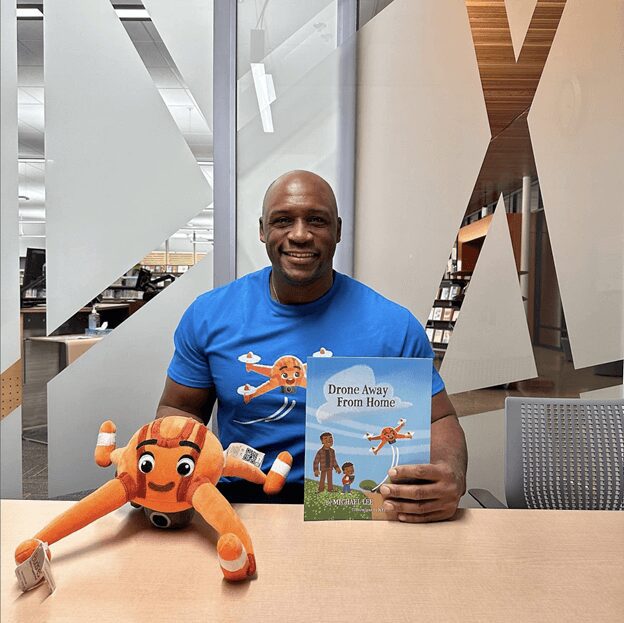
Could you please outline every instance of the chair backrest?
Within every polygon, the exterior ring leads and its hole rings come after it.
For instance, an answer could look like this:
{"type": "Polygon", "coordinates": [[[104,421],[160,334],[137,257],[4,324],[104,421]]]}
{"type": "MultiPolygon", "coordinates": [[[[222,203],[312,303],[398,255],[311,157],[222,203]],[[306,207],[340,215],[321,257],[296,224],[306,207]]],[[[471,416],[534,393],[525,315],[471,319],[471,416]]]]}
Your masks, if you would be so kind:
{"type": "Polygon", "coordinates": [[[612,510],[622,510],[624,506],[624,400],[592,400],[508,397],[505,403],[506,425],[506,461],[505,488],[507,503],[510,508],[612,510]]]}

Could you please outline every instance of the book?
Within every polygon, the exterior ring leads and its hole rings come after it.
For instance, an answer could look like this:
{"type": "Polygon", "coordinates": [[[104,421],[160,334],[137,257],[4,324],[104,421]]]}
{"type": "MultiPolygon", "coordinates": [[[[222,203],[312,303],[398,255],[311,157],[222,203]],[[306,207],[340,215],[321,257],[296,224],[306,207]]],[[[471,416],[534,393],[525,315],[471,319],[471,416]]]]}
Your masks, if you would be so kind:
{"type": "Polygon", "coordinates": [[[437,307],[433,309],[433,320],[437,321],[442,319],[443,308],[439,307],[437,307]]]}
{"type": "Polygon", "coordinates": [[[433,342],[438,343],[442,343],[443,331],[442,329],[437,329],[434,331],[434,335],[433,342]]]}
{"type": "Polygon", "coordinates": [[[443,333],[442,339],[442,343],[444,344],[448,344],[450,340],[451,335],[451,331],[449,330],[445,330],[443,333]]]}
{"type": "Polygon", "coordinates": [[[450,321],[452,318],[453,312],[453,308],[444,308],[442,315],[442,318],[440,318],[444,321],[450,321]]]}
{"type": "Polygon", "coordinates": [[[430,459],[430,421],[433,359],[348,357],[312,357],[307,359],[307,376],[304,505],[304,520],[381,520],[386,519],[380,487],[388,480],[387,470],[398,465],[428,463],[430,459]]]}
{"type": "Polygon", "coordinates": [[[454,285],[450,287],[449,298],[450,300],[454,300],[456,299],[460,296],[462,288],[458,285],[454,285]]]}
{"type": "Polygon", "coordinates": [[[449,287],[444,287],[441,289],[440,298],[442,300],[447,300],[449,299],[450,289],[449,287]]]}
{"type": "Polygon", "coordinates": [[[433,340],[434,330],[433,328],[429,327],[430,328],[426,328],[426,334],[430,342],[433,340]]]}

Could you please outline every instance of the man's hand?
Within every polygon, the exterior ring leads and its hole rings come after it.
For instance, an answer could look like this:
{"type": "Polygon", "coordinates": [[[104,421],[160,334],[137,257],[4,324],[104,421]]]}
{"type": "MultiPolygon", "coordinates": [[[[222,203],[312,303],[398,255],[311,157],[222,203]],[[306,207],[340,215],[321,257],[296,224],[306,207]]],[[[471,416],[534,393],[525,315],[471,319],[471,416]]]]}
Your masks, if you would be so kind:
{"type": "Polygon", "coordinates": [[[337,474],[340,474],[341,472],[341,468],[339,466],[335,466],[334,468],[337,474]]]}
{"type": "Polygon", "coordinates": [[[389,471],[390,483],[380,486],[380,492],[384,498],[384,508],[391,513],[400,521],[412,523],[419,523],[448,520],[454,516],[460,499],[465,489],[464,473],[456,473],[445,461],[439,461],[433,464],[397,466],[389,471]]]}

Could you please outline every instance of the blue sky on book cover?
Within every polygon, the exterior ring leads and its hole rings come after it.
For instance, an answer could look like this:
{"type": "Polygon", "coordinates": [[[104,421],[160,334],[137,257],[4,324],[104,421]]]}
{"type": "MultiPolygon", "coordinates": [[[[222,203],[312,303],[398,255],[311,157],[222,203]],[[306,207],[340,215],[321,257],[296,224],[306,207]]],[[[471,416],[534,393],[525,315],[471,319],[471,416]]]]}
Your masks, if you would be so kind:
{"type": "MultiPolygon", "coordinates": [[[[338,464],[353,463],[355,470],[354,489],[363,481],[373,481],[378,485],[386,478],[387,472],[394,464],[430,463],[430,419],[432,359],[388,358],[363,358],[317,357],[308,359],[308,380],[306,406],[306,455],[305,478],[316,480],[313,470],[313,459],[321,444],[319,437],[323,432],[330,432],[334,439],[333,447],[338,464]],[[390,428],[398,429],[392,437],[372,440],[366,437],[379,437],[383,430],[390,428]]],[[[334,474],[335,488],[341,481],[341,474],[334,474]]]]}

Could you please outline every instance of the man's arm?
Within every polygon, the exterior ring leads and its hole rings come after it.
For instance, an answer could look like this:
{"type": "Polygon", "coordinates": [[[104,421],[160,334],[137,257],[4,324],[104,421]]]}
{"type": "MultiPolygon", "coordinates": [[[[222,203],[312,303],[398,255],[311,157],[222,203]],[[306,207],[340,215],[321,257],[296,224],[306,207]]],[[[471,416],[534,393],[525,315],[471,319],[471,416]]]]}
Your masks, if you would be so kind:
{"type": "Polygon", "coordinates": [[[193,418],[205,424],[209,421],[211,411],[216,399],[216,392],[214,387],[206,388],[194,388],[182,385],[174,381],[167,376],[164,389],[157,409],[156,418],[160,418],[173,415],[188,417],[193,418]]]}
{"type": "Polygon", "coordinates": [[[446,520],[454,516],[461,496],[465,493],[466,483],[467,453],[464,435],[452,404],[445,390],[432,397],[431,426],[431,463],[427,465],[402,465],[390,470],[391,484],[384,485],[379,489],[385,499],[385,509],[398,513],[398,519],[402,521],[416,523],[446,520]]]}

